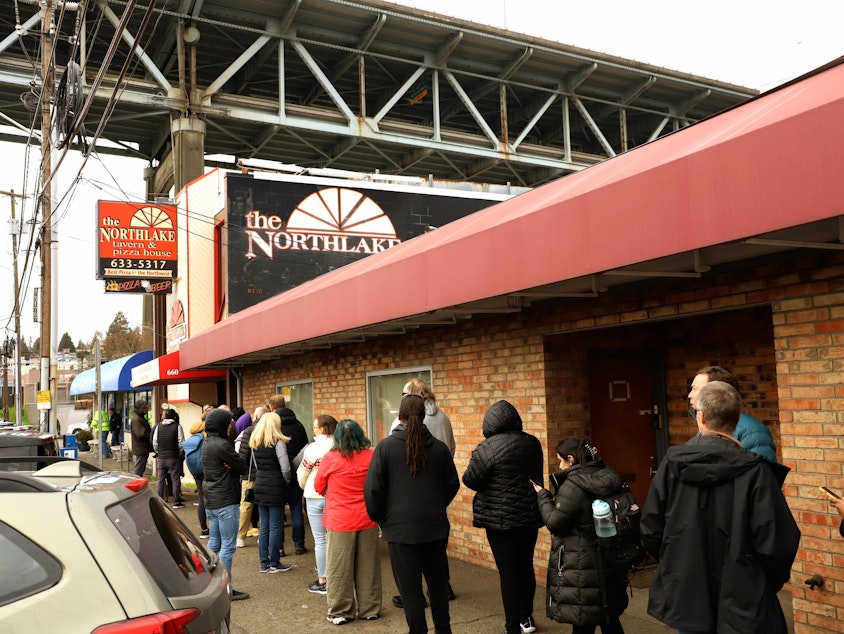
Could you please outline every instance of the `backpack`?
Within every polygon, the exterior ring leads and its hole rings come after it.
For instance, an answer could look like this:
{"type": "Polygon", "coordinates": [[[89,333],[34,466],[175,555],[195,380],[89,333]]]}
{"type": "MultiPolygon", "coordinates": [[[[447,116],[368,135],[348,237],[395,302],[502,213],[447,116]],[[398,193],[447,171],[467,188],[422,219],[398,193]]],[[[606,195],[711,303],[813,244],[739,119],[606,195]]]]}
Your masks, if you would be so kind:
{"type": "Polygon", "coordinates": [[[185,461],[191,474],[195,477],[204,475],[202,463],[201,450],[204,438],[202,434],[195,434],[184,441],[183,446],[185,453],[185,461]]]}
{"type": "Polygon", "coordinates": [[[646,554],[641,542],[640,527],[641,509],[639,504],[625,481],[617,492],[603,499],[610,506],[616,526],[616,536],[598,539],[602,561],[606,566],[620,570],[629,571],[645,559],[646,554]]]}

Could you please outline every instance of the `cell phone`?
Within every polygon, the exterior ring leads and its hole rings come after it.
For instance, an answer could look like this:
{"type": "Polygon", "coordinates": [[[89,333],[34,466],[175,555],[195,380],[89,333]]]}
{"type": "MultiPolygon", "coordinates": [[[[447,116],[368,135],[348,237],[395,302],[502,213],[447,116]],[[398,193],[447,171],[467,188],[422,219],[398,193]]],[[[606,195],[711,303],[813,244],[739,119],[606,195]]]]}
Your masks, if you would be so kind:
{"type": "Polygon", "coordinates": [[[532,485],[541,487],[543,485],[541,485],[532,479],[529,479],[532,485]]]}
{"type": "Polygon", "coordinates": [[[819,490],[830,498],[833,499],[841,499],[841,495],[837,494],[827,487],[823,486],[818,486],[819,490]]]}

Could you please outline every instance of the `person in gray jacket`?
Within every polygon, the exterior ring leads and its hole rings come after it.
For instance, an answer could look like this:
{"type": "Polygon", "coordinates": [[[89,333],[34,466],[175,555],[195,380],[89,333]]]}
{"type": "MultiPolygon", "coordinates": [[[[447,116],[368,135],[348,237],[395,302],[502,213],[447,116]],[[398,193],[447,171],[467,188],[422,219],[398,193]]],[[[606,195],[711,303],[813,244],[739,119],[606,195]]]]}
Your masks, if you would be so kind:
{"type": "Polygon", "coordinates": [[[487,536],[499,573],[507,634],[528,634],[536,630],[532,612],[536,585],[533,563],[534,551],[539,529],[543,524],[532,482],[543,484],[543,450],[539,440],[534,436],[524,432],[521,418],[513,405],[503,399],[490,407],[483,419],[483,434],[486,439],[475,448],[462,479],[464,484],[477,492],[473,501],[473,526],[486,529],[487,536]]]}
{"type": "MultiPolygon", "coordinates": [[[[403,388],[402,395],[409,394],[419,395],[423,398],[425,409],[424,425],[434,437],[445,443],[454,458],[456,446],[450,419],[437,405],[435,396],[430,387],[423,381],[417,378],[407,382],[403,388]]],[[[390,428],[391,433],[400,423],[397,416],[390,428]]]]}

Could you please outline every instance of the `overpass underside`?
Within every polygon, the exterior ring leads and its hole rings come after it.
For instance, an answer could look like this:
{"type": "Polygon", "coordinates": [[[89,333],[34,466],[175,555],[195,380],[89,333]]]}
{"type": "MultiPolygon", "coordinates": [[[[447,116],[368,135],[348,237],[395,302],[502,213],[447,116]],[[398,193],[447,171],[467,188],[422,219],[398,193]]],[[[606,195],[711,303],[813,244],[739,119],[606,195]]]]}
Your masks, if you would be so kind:
{"type": "MultiPolygon", "coordinates": [[[[121,152],[146,159],[157,169],[154,191],[165,192],[173,185],[180,159],[180,133],[191,133],[188,152],[195,157],[198,142],[207,164],[257,158],[278,161],[302,169],[337,169],[533,187],[589,166],[747,100],[754,90],[378,1],[312,0],[163,0],[153,2],[90,0],[55,5],[56,77],[60,78],[71,58],[80,63],[85,107],[75,112],[58,96],[56,112],[59,143],[79,148],[81,125],[88,140],[96,136],[118,144],[113,148],[97,145],[98,152],[121,152]]],[[[1,125],[13,122],[22,130],[38,125],[38,102],[44,93],[39,61],[42,16],[37,3],[0,0],[0,98],[3,104],[1,125]]],[[[15,132],[1,138],[22,140],[15,132]]]]}

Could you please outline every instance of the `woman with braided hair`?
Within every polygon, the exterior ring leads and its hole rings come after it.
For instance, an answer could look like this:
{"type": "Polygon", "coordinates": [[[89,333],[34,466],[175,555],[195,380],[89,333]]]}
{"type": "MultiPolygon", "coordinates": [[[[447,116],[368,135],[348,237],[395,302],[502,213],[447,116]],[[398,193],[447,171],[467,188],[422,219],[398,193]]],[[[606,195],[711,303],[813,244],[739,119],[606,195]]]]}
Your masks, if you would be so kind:
{"type": "Polygon", "coordinates": [[[448,599],[448,573],[447,544],[450,526],[446,510],[459,488],[459,480],[450,450],[443,442],[434,438],[423,423],[425,412],[424,399],[418,395],[403,394],[399,410],[399,425],[377,446],[366,480],[364,491],[368,515],[380,525],[383,538],[388,543],[393,574],[401,597],[410,634],[428,632],[422,583],[423,575],[427,583],[435,632],[446,634],[451,632],[448,599]]]}

